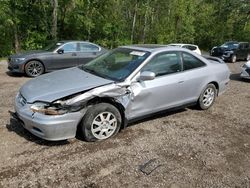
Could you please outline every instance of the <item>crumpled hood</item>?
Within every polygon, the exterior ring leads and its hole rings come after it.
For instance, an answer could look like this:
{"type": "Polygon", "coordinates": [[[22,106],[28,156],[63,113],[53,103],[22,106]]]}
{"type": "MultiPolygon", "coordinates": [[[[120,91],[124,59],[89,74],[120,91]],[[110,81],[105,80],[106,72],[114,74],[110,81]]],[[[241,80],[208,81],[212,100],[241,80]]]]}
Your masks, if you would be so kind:
{"type": "Polygon", "coordinates": [[[71,68],[53,72],[34,78],[30,80],[23,85],[20,90],[21,95],[26,99],[28,103],[32,103],[36,101],[52,102],[58,99],[80,92],[111,83],[115,81],[105,79],[86,72],[76,67],[73,68],[71,68]]]}

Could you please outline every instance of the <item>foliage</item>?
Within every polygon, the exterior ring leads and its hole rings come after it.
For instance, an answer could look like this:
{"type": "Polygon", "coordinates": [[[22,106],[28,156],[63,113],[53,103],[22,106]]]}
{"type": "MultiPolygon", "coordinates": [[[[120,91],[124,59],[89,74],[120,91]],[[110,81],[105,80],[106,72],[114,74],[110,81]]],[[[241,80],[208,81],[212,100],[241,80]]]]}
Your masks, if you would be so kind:
{"type": "Polygon", "coordinates": [[[250,41],[250,1],[248,0],[175,0],[166,0],[164,1],[156,0],[53,0],[0,0],[0,57],[22,50],[29,50],[42,48],[54,39],[65,40],[65,39],[88,40],[97,43],[108,48],[113,48],[120,45],[135,43],[158,43],[163,44],[180,42],[181,43],[194,43],[200,45],[201,48],[208,49],[215,45],[217,45],[229,40],[250,41]],[[58,2],[58,6],[54,7],[56,2],[58,2]]]}

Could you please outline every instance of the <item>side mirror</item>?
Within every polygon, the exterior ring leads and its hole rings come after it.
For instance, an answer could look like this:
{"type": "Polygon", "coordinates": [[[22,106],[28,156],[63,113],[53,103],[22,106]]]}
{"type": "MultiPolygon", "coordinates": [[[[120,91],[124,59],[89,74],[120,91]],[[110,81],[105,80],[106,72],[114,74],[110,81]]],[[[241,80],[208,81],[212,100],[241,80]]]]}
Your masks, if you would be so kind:
{"type": "Polygon", "coordinates": [[[64,50],[62,49],[58,49],[57,52],[59,54],[63,54],[64,52],[64,50]]]}
{"type": "Polygon", "coordinates": [[[150,71],[143,71],[140,75],[139,80],[144,81],[149,80],[151,80],[155,79],[155,73],[150,71]]]}

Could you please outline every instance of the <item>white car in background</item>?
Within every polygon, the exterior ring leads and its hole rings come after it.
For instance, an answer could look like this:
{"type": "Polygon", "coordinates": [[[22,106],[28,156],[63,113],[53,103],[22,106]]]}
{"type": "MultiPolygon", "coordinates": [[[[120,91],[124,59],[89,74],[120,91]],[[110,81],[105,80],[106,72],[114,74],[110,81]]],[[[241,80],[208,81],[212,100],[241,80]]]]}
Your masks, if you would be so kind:
{"type": "Polygon", "coordinates": [[[242,78],[250,79],[250,61],[246,62],[242,67],[242,70],[240,76],[242,78]]]}
{"type": "Polygon", "coordinates": [[[185,48],[197,53],[200,55],[201,55],[201,52],[198,46],[193,44],[187,44],[177,43],[173,43],[168,45],[169,46],[175,46],[185,48]]]}

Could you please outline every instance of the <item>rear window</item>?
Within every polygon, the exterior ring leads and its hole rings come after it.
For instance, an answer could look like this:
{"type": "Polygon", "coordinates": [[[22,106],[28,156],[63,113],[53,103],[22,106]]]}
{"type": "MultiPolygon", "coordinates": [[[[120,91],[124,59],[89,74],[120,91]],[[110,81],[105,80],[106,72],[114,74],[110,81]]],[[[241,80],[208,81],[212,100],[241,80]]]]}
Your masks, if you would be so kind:
{"type": "Polygon", "coordinates": [[[91,44],[85,43],[79,43],[79,46],[80,52],[98,52],[99,51],[99,47],[96,46],[91,44]]]}
{"type": "Polygon", "coordinates": [[[250,43],[245,43],[245,48],[247,48],[248,49],[250,45],[248,44],[250,43]]]}
{"type": "Polygon", "coordinates": [[[193,51],[197,49],[197,47],[192,45],[185,45],[182,47],[193,51]]]}
{"type": "Polygon", "coordinates": [[[186,70],[188,70],[201,67],[206,65],[206,64],[197,58],[192,55],[187,53],[184,53],[182,54],[183,58],[183,68],[184,72],[186,70]]]}

